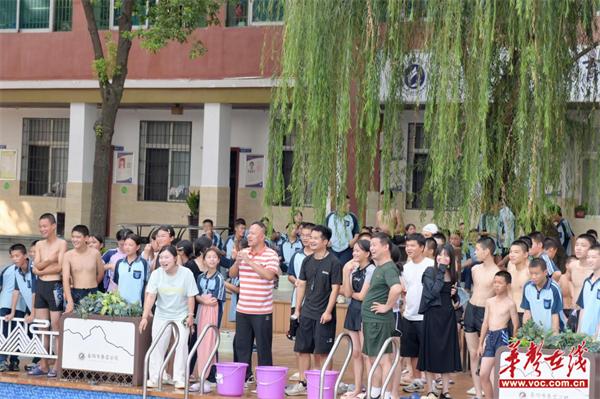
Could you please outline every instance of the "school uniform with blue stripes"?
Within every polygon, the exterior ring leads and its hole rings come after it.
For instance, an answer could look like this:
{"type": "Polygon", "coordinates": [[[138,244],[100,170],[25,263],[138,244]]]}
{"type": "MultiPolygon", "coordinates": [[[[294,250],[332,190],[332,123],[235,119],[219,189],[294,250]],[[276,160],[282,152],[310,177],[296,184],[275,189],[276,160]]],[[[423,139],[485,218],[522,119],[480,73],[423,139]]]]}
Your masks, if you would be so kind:
{"type": "Polygon", "coordinates": [[[520,305],[522,309],[530,311],[532,319],[545,330],[552,331],[552,315],[556,314],[559,318],[559,327],[562,332],[564,325],[564,321],[561,315],[563,315],[563,302],[560,288],[556,282],[548,277],[546,283],[542,289],[538,290],[537,286],[531,281],[527,282],[524,288],[522,303],[520,305]]]}
{"type": "Polygon", "coordinates": [[[577,301],[577,305],[584,310],[583,315],[579,321],[579,329],[581,332],[594,337],[600,324],[600,277],[593,281],[593,274],[584,280],[583,286],[581,292],[577,301]]]}

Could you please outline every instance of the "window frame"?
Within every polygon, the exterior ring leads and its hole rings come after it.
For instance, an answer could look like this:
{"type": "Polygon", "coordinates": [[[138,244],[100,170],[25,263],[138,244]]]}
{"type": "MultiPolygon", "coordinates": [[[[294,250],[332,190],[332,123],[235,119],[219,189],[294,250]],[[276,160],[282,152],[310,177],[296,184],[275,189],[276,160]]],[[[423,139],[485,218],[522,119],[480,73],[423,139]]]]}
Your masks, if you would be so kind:
{"type": "Polygon", "coordinates": [[[21,32],[40,33],[44,33],[53,32],[54,22],[55,4],[56,0],[49,0],[49,7],[48,28],[21,28],[20,23],[21,14],[20,12],[21,4],[21,0],[16,0],[16,27],[13,29],[0,29],[0,33],[16,33],[21,32]]]}
{"type": "MultiPolygon", "coordinates": [[[[254,0],[247,0],[246,17],[246,25],[228,25],[228,19],[226,19],[226,24],[225,24],[227,28],[243,28],[247,27],[276,26],[282,26],[285,22],[283,20],[279,21],[254,21],[253,13],[254,13],[254,0]]],[[[228,4],[226,6],[228,9],[228,4]]]]}
{"type": "MultiPolygon", "coordinates": [[[[108,30],[117,31],[119,29],[118,20],[116,25],[114,20],[115,14],[115,0],[110,0],[109,8],[109,26],[108,30]]],[[[132,31],[137,30],[144,29],[148,29],[149,25],[149,20],[147,17],[143,25],[134,25],[132,22],[132,31]]],[[[150,4],[150,0],[145,0],[146,4],[146,14],[148,14],[150,4]]],[[[155,0],[157,4],[161,0],[155,0]]]]}
{"type": "MultiPolygon", "coordinates": [[[[169,193],[171,186],[173,152],[188,152],[189,160],[188,180],[191,180],[192,135],[193,135],[193,121],[165,120],[140,120],[139,141],[139,146],[138,177],[137,185],[138,189],[137,202],[180,203],[185,202],[185,199],[169,199],[169,193]],[[146,149],[165,149],[169,151],[168,158],[167,185],[166,200],[145,199],[146,175],[146,166],[147,160],[146,149]],[[154,143],[148,144],[148,125],[154,123],[165,123],[169,124],[168,133],[169,131],[169,139],[167,144],[156,144],[154,143]],[[180,123],[189,125],[189,144],[186,144],[187,151],[180,148],[181,144],[173,144],[175,124],[180,124],[180,123]],[[145,142],[142,141],[142,124],[146,124],[145,142]],[[143,152],[143,165],[142,162],[142,150],[143,152]],[[141,180],[143,171],[143,180],[141,180]]],[[[188,181],[188,193],[190,186],[188,181]]]]}
{"type": "MultiPolygon", "coordinates": [[[[594,164],[599,162],[600,153],[593,151],[589,151],[584,153],[581,159],[580,169],[581,173],[578,180],[580,185],[579,196],[579,204],[587,204],[588,208],[586,215],[593,216],[600,216],[600,198],[596,199],[597,202],[594,204],[590,203],[590,198],[584,198],[584,185],[589,182],[590,177],[588,174],[587,179],[584,173],[584,167],[586,163],[594,164]],[[598,206],[592,209],[592,205],[598,206]]],[[[586,191],[588,196],[594,196],[593,188],[586,191]]],[[[586,173],[592,173],[591,171],[586,173]]]]}
{"type": "Polygon", "coordinates": [[[430,148],[416,148],[416,136],[417,128],[420,124],[423,130],[423,135],[425,135],[425,130],[424,122],[412,120],[405,122],[406,130],[406,169],[405,192],[406,192],[405,207],[408,210],[431,210],[434,208],[428,206],[429,199],[424,198],[418,201],[416,195],[420,194],[414,191],[413,184],[415,169],[415,158],[419,155],[429,156],[430,148]],[[413,205],[414,201],[419,202],[425,202],[427,205],[418,207],[413,205]],[[411,141],[411,125],[414,125],[413,139],[411,141]]]}
{"type": "Polygon", "coordinates": [[[68,181],[69,141],[70,132],[67,128],[67,138],[66,142],[56,142],[52,140],[55,132],[54,127],[55,123],[60,120],[69,126],[70,118],[50,118],[24,117],[22,120],[22,131],[21,135],[22,141],[21,145],[22,149],[20,173],[19,184],[20,182],[19,194],[21,196],[59,198],[66,198],[66,194],[68,181]],[[46,184],[46,192],[42,194],[30,194],[28,191],[29,157],[29,147],[32,146],[48,147],[48,172],[46,184]],[[64,185],[60,191],[60,195],[48,195],[51,191],[52,186],[53,164],[53,154],[55,149],[67,149],[65,169],[67,173],[65,178],[64,185]],[[29,136],[25,139],[25,134],[32,134],[31,130],[25,132],[25,120],[45,120],[50,121],[51,125],[50,129],[51,141],[32,141],[29,136]],[[27,147],[27,158],[25,158],[24,147],[27,147]]]}

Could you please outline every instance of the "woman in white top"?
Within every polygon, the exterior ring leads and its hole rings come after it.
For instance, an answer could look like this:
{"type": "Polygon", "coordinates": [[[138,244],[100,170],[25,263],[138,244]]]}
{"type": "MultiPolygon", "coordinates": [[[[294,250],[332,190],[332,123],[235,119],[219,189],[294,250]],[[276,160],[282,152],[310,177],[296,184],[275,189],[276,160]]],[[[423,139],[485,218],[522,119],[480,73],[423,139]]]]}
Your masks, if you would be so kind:
{"type": "MultiPolygon", "coordinates": [[[[173,368],[173,376],[175,387],[182,390],[185,386],[185,377],[186,361],[188,354],[188,340],[190,329],[194,323],[194,315],[195,297],[199,292],[192,273],[189,269],[177,264],[177,252],[174,246],[170,245],[162,248],[158,255],[158,264],[161,266],[152,272],[147,285],[143,316],[139,325],[140,333],[145,330],[148,324],[148,318],[154,304],[156,304],[152,326],[152,338],[156,339],[164,325],[171,321],[175,322],[179,331],[179,339],[175,353],[173,368]]],[[[151,355],[149,366],[149,378],[147,386],[151,388],[158,387],[159,369],[163,361],[171,339],[171,328],[169,328],[161,338],[151,355]]]]}

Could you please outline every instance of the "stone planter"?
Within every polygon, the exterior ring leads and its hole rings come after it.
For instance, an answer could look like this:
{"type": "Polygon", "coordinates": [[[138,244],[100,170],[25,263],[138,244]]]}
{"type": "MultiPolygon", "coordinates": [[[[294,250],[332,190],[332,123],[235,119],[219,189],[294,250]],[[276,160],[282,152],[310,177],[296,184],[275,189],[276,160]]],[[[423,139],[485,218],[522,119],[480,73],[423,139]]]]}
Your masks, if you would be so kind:
{"type": "Polygon", "coordinates": [[[151,343],[151,322],[142,334],[138,333],[141,317],[112,317],[96,315],[90,315],[86,320],[78,317],[73,313],[62,315],[61,320],[60,335],[62,339],[60,350],[60,363],[56,370],[61,378],[72,380],[95,381],[105,383],[138,386],[143,384],[144,356],[151,343]]]}

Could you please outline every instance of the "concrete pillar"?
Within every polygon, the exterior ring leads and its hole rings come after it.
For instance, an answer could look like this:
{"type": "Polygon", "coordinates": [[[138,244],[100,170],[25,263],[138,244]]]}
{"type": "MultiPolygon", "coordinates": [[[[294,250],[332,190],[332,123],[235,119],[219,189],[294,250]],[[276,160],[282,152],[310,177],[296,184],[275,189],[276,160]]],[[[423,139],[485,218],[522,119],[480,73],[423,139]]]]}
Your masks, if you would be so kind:
{"type": "Polygon", "coordinates": [[[204,107],[204,121],[202,153],[202,168],[200,192],[200,211],[199,216],[200,222],[206,218],[211,218],[217,226],[227,226],[229,215],[229,200],[230,154],[231,132],[231,104],[207,103],[204,107]]]}
{"type": "Polygon", "coordinates": [[[68,169],[66,199],[65,232],[66,237],[70,237],[70,231],[74,225],[81,224],[89,225],[93,171],[95,141],[94,124],[98,113],[96,104],[78,103],[70,103],[70,112],[69,143],[68,169]]]}

